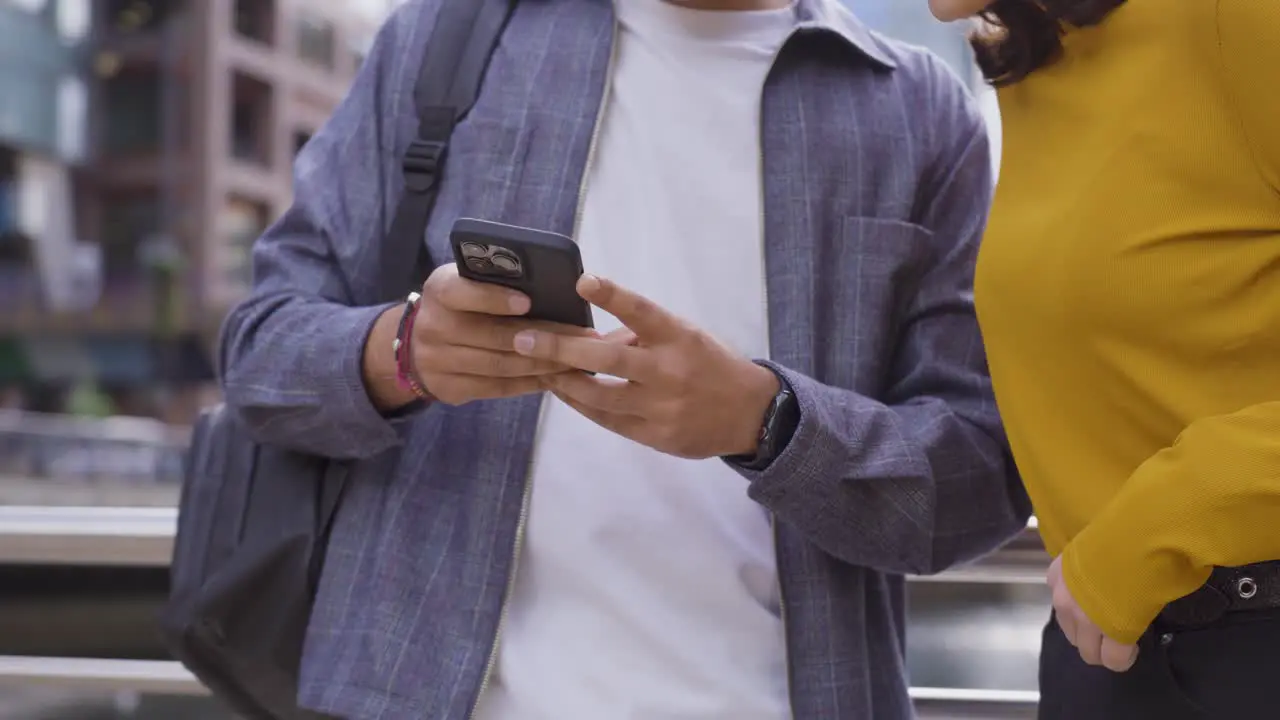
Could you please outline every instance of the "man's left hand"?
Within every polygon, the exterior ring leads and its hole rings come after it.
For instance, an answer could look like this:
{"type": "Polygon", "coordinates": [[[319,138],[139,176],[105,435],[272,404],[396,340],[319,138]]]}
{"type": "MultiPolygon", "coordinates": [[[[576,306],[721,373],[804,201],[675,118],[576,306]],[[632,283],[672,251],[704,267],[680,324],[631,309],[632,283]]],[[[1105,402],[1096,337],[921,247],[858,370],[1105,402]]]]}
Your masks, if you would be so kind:
{"type": "Polygon", "coordinates": [[[1076,647],[1086,664],[1104,667],[1115,672],[1124,672],[1130,669],[1136,661],[1139,650],[1136,645],[1120,643],[1105,635],[1097,625],[1091,621],[1075,600],[1063,577],[1061,554],[1051,564],[1047,577],[1047,581],[1052,591],[1053,609],[1059,626],[1069,642],[1076,647]]]}
{"type": "Polygon", "coordinates": [[[633,342],[570,336],[538,330],[523,331],[515,337],[515,352],[611,377],[572,373],[545,376],[544,386],[564,402],[604,428],[662,452],[681,457],[698,459],[728,455],[754,455],[766,409],[781,387],[773,372],[740,356],[709,335],[643,297],[602,278],[584,274],[577,286],[581,297],[620,320],[635,337],[633,342]]]}

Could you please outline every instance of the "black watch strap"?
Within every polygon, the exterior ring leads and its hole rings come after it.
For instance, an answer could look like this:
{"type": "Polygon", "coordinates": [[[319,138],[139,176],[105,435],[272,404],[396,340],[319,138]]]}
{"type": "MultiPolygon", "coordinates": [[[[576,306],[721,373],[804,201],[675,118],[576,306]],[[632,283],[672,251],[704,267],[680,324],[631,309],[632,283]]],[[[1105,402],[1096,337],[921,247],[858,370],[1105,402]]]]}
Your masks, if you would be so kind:
{"type": "Polygon", "coordinates": [[[756,452],[750,456],[730,456],[725,459],[743,469],[758,471],[766,469],[785,450],[796,430],[800,420],[800,406],[794,392],[784,376],[771,366],[756,362],[776,375],[781,387],[769,405],[762,420],[756,452]]]}

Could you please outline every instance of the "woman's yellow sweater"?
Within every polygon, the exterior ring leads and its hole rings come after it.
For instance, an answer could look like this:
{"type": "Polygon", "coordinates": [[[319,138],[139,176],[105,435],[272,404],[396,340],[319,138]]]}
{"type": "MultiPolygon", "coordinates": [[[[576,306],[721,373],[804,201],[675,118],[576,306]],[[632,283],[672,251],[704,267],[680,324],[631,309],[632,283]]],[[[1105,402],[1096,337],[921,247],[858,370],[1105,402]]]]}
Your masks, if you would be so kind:
{"type": "Polygon", "coordinates": [[[1000,92],[1005,155],[992,217],[977,267],[976,298],[999,405],[1049,551],[1062,554],[1066,584],[1089,617],[1117,641],[1136,641],[1165,604],[1201,586],[1213,567],[1280,559],[1280,0],[1130,0],[1099,27],[1068,32],[1063,60],[1000,92]]]}

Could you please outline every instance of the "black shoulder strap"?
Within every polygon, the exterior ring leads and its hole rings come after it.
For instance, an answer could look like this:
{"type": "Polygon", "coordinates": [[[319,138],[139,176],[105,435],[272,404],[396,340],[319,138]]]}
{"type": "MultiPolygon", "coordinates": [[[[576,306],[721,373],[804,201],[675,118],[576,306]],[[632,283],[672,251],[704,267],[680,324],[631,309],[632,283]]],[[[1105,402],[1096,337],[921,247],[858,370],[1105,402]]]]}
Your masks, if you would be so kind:
{"type": "Polygon", "coordinates": [[[405,187],[386,239],[386,251],[381,254],[380,277],[382,285],[380,291],[388,301],[397,299],[420,283],[430,263],[426,253],[424,233],[434,205],[451,135],[456,124],[474,105],[490,58],[517,0],[443,0],[421,64],[413,95],[419,127],[402,160],[405,187]]]}
{"type": "MultiPolygon", "coordinates": [[[[420,128],[401,160],[405,186],[385,241],[386,247],[379,260],[380,294],[385,301],[398,300],[424,280],[429,263],[424,233],[437,196],[438,186],[454,126],[474,106],[489,60],[517,0],[443,0],[420,67],[413,95],[420,128]]],[[[319,513],[326,538],[345,486],[349,463],[330,463],[322,486],[319,513]]],[[[323,562],[323,556],[318,554],[314,562],[323,562]]]]}

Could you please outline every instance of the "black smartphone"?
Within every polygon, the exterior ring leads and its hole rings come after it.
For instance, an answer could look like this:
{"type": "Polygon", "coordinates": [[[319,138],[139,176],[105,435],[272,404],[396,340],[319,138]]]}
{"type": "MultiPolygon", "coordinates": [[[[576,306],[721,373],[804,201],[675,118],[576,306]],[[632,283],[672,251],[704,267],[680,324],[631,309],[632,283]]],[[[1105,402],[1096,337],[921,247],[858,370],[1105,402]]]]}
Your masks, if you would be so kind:
{"type": "Polygon", "coordinates": [[[529,318],[588,328],[594,327],[590,305],[577,294],[576,285],[583,272],[580,250],[571,238],[557,233],[468,218],[456,220],[451,232],[451,243],[459,274],[470,280],[501,285],[521,291],[531,299],[529,318]]]}

